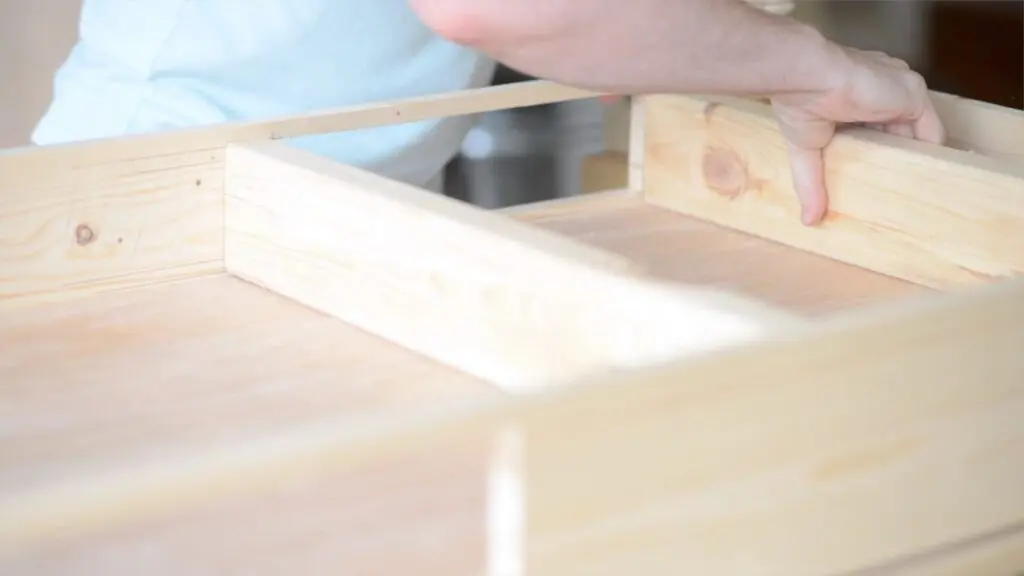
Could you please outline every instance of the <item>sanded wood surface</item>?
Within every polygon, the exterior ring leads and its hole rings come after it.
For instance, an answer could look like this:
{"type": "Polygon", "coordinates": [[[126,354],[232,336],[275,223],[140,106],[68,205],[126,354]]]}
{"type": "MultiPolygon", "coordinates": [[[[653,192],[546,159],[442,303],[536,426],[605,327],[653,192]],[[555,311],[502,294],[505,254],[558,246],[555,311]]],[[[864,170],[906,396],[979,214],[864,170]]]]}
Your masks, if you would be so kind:
{"type": "Polygon", "coordinates": [[[625,191],[608,191],[565,200],[558,200],[507,209],[508,213],[533,224],[568,235],[578,240],[622,255],[644,266],[660,278],[682,283],[723,287],[791,311],[813,316],[884,300],[914,297],[931,291],[924,287],[723,227],[646,203],[641,194],[625,191]]]}

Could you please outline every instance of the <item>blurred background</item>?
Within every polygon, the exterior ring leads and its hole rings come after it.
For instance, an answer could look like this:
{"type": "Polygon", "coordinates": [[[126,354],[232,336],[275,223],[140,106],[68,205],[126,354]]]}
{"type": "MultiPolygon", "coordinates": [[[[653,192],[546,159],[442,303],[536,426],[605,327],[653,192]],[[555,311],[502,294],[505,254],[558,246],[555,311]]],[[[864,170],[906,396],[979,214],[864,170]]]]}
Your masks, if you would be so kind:
{"type": "MultiPolygon", "coordinates": [[[[933,89],[1017,108],[1024,108],[1024,0],[798,0],[793,16],[814,25],[835,40],[858,48],[881,50],[905,60],[924,75],[933,89]]],[[[605,106],[592,100],[485,114],[465,140],[461,154],[448,166],[446,193],[481,206],[493,208],[577,194],[582,190],[581,165],[585,158],[605,150],[605,106]]],[[[29,132],[48,104],[53,73],[74,41],[80,0],[0,0],[0,147],[27,145],[29,132]]],[[[500,69],[494,79],[497,84],[529,79],[512,70],[500,69]]]]}

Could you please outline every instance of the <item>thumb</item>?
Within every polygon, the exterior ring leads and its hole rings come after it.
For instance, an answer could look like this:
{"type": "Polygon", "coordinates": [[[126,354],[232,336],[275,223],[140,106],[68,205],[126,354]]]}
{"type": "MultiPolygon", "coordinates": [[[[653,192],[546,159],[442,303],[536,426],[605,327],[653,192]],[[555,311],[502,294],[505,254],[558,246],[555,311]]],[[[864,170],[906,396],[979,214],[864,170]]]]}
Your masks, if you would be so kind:
{"type": "Polygon", "coordinates": [[[794,110],[776,106],[775,113],[782,133],[786,140],[795,192],[801,206],[801,221],[807,225],[814,225],[820,222],[828,210],[828,196],[825,184],[824,155],[823,151],[835,133],[835,124],[798,109],[794,110]]]}

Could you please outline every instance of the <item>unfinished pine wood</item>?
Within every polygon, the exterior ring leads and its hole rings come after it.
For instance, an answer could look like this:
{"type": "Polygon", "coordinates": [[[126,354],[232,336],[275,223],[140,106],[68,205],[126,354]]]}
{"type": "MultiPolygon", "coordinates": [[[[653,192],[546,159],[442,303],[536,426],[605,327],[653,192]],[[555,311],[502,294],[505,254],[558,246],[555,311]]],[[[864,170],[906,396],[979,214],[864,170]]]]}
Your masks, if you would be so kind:
{"type": "MultiPolygon", "coordinates": [[[[935,91],[930,91],[931,99],[947,133],[947,146],[961,150],[970,151],[1008,160],[1024,161],[1024,111],[935,91]]],[[[604,116],[604,151],[626,153],[630,151],[630,144],[632,122],[629,101],[623,100],[609,107],[604,116]]],[[[634,103],[643,99],[637,98],[634,103]]]]}
{"type": "Polygon", "coordinates": [[[615,379],[620,383],[601,392],[598,384],[585,390],[526,426],[529,508],[536,574],[614,574],[626,569],[649,573],[758,574],[834,574],[868,567],[1021,522],[1024,513],[1024,365],[1016,351],[1024,342],[1024,284],[1018,282],[956,298],[932,299],[903,309],[853,314],[803,338],[754,346],[683,365],[615,379]]]}
{"type": "Polygon", "coordinates": [[[1024,524],[945,546],[925,554],[913,557],[865,572],[862,576],[1016,576],[1024,572],[1024,524]]]}
{"type": "Polygon", "coordinates": [[[383,407],[413,405],[426,399],[492,391],[490,386],[236,278],[221,275],[88,298],[0,316],[0,404],[4,429],[1,451],[0,492],[8,497],[59,479],[78,477],[120,462],[148,459],[164,452],[257,435],[263,430],[332,415],[354,414],[383,407]]]}
{"type": "Polygon", "coordinates": [[[877,567],[1019,525],[1024,516],[1024,360],[1017,354],[1024,339],[1023,284],[1015,282],[962,295],[929,298],[915,306],[848,315],[801,335],[659,367],[623,373],[542,394],[495,399],[437,415],[357,424],[341,421],[294,428],[274,441],[246,443],[244,451],[211,451],[181,460],[169,457],[156,475],[111,477],[109,507],[146,494],[178,502],[182,479],[214,485],[245,475],[235,497],[257,499],[289,478],[325,476],[435,454],[444,459],[467,446],[490,445],[497,431],[517,426],[524,440],[528,574],[622,574],[624,570],[653,573],[830,575],[877,567]],[[188,477],[176,475],[187,461],[188,477]]]}
{"type": "Polygon", "coordinates": [[[928,288],[704,221],[647,203],[642,194],[621,190],[610,190],[581,197],[555,200],[508,208],[504,212],[528,223],[626,257],[660,279],[670,282],[730,290],[802,316],[815,317],[886,301],[909,299],[932,292],[928,288]]]}
{"type": "Polygon", "coordinates": [[[223,271],[223,148],[229,142],[276,139],[386,125],[576,99],[595,95],[573,88],[538,81],[368,104],[298,116],[209,126],[58,145],[0,150],[0,310],[216,273],[223,271]]]}
{"type": "Polygon", "coordinates": [[[268,576],[288,572],[306,575],[366,574],[397,576],[412,574],[485,575],[488,558],[486,519],[491,445],[472,442],[445,451],[398,458],[334,471],[328,467],[314,474],[300,474],[257,498],[224,487],[215,502],[195,508],[183,507],[133,523],[100,527],[84,535],[50,533],[50,537],[5,556],[0,544],[0,569],[5,574],[31,574],[37,576],[101,576],[121,574],[218,576],[227,573],[268,576]]]}
{"type": "Polygon", "coordinates": [[[664,96],[645,99],[646,124],[645,191],[647,200],[704,219],[928,286],[944,288],[976,285],[1013,277],[1024,271],[1024,212],[1024,166],[868,130],[852,130],[838,134],[826,152],[826,181],[830,195],[830,212],[820,227],[802,226],[783,139],[766,105],[733,99],[722,103],[706,99],[664,96]]]}
{"type": "Polygon", "coordinates": [[[0,157],[0,310],[69,299],[127,288],[212,274],[223,270],[223,152],[206,150],[136,157],[92,164],[78,163],[73,151],[52,164],[36,160],[52,155],[42,148],[0,157]]]}
{"type": "Polygon", "coordinates": [[[1024,111],[975,100],[971,100],[954,95],[931,91],[931,99],[946,129],[948,138],[947,145],[961,150],[970,151],[1018,163],[1024,163],[1024,111]]]}
{"type": "Polygon", "coordinates": [[[229,147],[226,211],[226,270],[416,351],[511,390],[524,390],[553,385],[598,371],[636,365],[749,341],[792,321],[788,314],[713,291],[686,290],[637,277],[629,260],[532,228],[495,214],[290,147],[273,143],[229,147]]]}
{"type": "MultiPolygon", "coordinates": [[[[434,399],[473,397],[493,389],[371,336],[236,279],[215,277],[106,295],[31,310],[7,311],[0,326],[0,393],[3,418],[12,429],[0,449],[0,492],[18,502],[30,487],[46,488],[66,478],[83,478],[109,467],[144,463],[150,454],[186,452],[213,439],[234,440],[278,432],[298,422],[377,409],[396,409],[434,399]],[[122,374],[137,374],[125,382],[122,374]]],[[[724,286],[800,313],[817,313],[916,294],[921,288],[647,205],[637,193],[613,192],[503,210],[509,217],[620,255],[664,280],[724,286]]]]}

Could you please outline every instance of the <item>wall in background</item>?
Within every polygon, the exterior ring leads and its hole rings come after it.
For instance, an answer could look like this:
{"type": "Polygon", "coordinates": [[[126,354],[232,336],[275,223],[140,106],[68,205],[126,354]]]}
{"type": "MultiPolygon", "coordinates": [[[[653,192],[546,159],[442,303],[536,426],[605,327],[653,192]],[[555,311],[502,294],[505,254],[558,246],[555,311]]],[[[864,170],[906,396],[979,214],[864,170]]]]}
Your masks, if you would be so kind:
{"type": "Polygon", "coordinates": [[[0,148],[27,145],[34,125],[45,111],[51,97],[53,74],[66,57],[77,36],[77,23],[82,0],[0,0],[0,148]]]}

